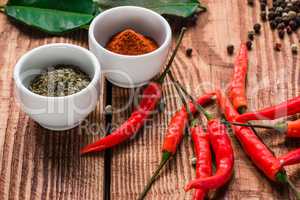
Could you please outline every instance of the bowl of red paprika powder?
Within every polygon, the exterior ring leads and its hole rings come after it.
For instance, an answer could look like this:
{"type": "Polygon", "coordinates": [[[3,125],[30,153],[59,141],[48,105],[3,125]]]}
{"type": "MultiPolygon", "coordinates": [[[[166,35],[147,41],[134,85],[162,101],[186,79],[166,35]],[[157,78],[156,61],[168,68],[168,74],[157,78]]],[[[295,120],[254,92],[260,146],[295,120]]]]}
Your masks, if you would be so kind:
{"type": "Polygon", "coordinates": [[[160,15],[155,12],[145,8],[132,6],[122,6],[107,10],[99,14],[92,22],[89,29],[89,49],[95,54],[103,69],[103,73],[108,80],[114,84],[121,87],[130,88],[141,86],[148,82],[159,73],[167,58],[172,36],[172,31],[167,21],[160,15]]]}

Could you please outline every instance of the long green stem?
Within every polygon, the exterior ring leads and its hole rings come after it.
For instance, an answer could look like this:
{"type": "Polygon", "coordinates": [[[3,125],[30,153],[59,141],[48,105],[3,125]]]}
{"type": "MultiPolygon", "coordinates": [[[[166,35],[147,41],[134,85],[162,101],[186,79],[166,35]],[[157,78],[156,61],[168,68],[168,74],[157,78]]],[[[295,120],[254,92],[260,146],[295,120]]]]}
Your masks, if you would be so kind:
{"type": "Polygon", "coordinates": [[[285,128],[286,129],[284,125],[283,123],[283,125],[279,124],[274,126],[268,125],[252,124],[248,123],[246,124],[235,122],[229,122],[233,125],[238,126],[250,127],[255,128],[273,129],[280,132],[285,132],[285,128]]]}
{"type": "Polygon", "coordinates": [[[171,56],[169,61],[166,66],[165,70],[163,72],[158,78],[156,81],[161,84],[164,80],[167,74],[170,69],[172,63],[176,55],[183,38],[184,34],[186,30],[186,27],[183,27],[181,30],[179,37],[177,41],[176,46],[171,56]]]}
{"type": "Polygon", "coordinates": [[[171,71],[168,72],[170,73],[168,73],[172,82],[175,82],[185,94],[186,95],[187,95],[189,99],[190,99],[197,109],[199,111],[203,113],[207,119],[207,120],[211,120],[213,118],[211,114],[206,111],[203,107],[196,102],[196,101],[187,91],[178,81],[175,81],[175,79],[171,71]]]}
{"type": "Polygon", "coordinates": [[[159,175],[161,170],[162,170],[162,169],[170,159],[171,157],[171,153],[167,152],[164,152],[163,155],[161,162],[156,170],[153,174],[152,176],[145,187],[143,191],[138,198],[138,200],[143,200],[150,189],[152,185],[155,181],[159,175]]]}

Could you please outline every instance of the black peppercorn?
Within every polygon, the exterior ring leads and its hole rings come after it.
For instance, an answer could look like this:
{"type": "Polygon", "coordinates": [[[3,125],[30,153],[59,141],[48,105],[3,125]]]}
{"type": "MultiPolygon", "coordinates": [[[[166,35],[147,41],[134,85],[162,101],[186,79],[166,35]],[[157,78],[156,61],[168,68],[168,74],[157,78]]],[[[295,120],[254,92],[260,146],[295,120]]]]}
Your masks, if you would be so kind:
{"type": "Polygon", "coordinates": [[[265,11],[262,11],[260,15],[262,20],[262,21],[266,21],[267,20],[267,16],[265,11]]]}
{"type": "Polygon", "coordinates": [[[289,25],[293,31],[296,31],[298,27],[297,26],[296,22],[293,20],[292,19],[289,23],[289,25]]]}
{"type": "Polygon", "coordinates": [[[248,34],[248,39],[253,41],[254,39],[254,33],[255,35],[254,31],[249,31],[248,34]]]}
{"type": "Polygon", "coordinates": [[[280,29],[279,31],[278,29],[278,34],[279,38],[283,39],[285,34],[285,33],[284,29],[280,29]]]}
{"type": "Polygon", "coordinates": [[[280,23],[276,26],[278,27],[276,28],[281,30],[285,28],[285,24],[284,23],[280,23]]]}
{"type": "Polygon", "coordinates": [[[254,30],[256,34],[259,34],[261,29],[261,25],[258,23],[256,23],[253,27],[254,30]]]}
{"type": "Polygon", "coordinates": [[[274,48],[276,51],[280,51],[282,46],[281,43],[276,43],[274,47],[274,48]]]}
{"type": "Polygon", "coordinates": [[[261,2],[260,5],[261,11],[265,11],[266,9],[266,3],[265,2],[261,2]]]}
{"type": "Polygon", "coordinates": [[[276,29],[277,25],[277,24],[274,20],[270,22],[270,26],[272,30],[276,29]]]}
{"type": "Polygon", "coordinates": [[[254,0],[248,0],[247,3],[248,1],[248,5],[253,6],[254,4],[254,0]]]}
{"type": "Polygon", "coordinates": [[[276,16],[275,15],[274,11],[269,11],[268,16],[268,20],[272,20],[275,19],[276,16]]]}
{"type": "Polygon", "coordinates": [[[250,40],[249,39],[246,43],[247,49],[250,50],[252,49],[252,41],[250,40]]]}
{"type": "Polygon", "coordinates": [[[292,30],[290,26],[287,26],[286,30],[287,34],[290,34],[288,35],[292,34],[293,31],[292,30]]]}
{"type": "Polygon", "coordinates": [[[283,17],[278,17],[280,16],[276,17],[275,16],[275,20],[277,24],[281,23],[283,21],[282,18],[283,17]]]}
{"type": "Polygon", "coordinates": [[[192,53],[193,49],[191,48],[187,48],[186,51],[186,56],[191,57],[192,55],[192,53]]]}
{"type": "Polygon", "coordinates": [[[234,46],[232,45],[228,45],[227,47],[227,51],[228,55],[233,55],[234,51],[234,46]]]}

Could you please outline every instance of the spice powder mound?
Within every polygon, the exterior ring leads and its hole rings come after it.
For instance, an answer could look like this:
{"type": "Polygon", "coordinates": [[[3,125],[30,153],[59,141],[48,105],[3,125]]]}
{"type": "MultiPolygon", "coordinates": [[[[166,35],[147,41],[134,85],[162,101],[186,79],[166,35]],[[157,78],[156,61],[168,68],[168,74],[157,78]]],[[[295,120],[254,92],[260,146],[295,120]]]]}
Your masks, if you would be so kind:
{"type": "Polygon", "coordinates": [[[116,53],[126,55],[139,55],[148,53],[153,51],[157,49],[158,47],[157,43],[153,40],[152,39],[134,31],[135,30],[129,29],[127,29],[113,36],[107,44],[106,47],[109,50],[116,53]]]}

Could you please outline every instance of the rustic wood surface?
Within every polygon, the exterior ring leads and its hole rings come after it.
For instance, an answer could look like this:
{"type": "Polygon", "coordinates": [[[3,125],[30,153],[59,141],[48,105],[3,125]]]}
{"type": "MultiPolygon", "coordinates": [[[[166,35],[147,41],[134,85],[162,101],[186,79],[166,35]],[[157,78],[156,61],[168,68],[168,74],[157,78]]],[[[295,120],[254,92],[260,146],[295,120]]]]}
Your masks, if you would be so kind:
{"type": "MultiPolygon", "coordinates": [[[[164,110],[148,121],[144,129],[133,139],[113,149],[111,153],[111,164],[103,153],[91,156],[80,157],[78,153],[80,147],[105,135],[104,131],[96,132],[97,127],[103,127],[111,121],[114,127],[123,122],[129,115],[132,109],[132,101],[128,98],[139,91],[119,88],[102,83],[102,94],[97,108],[87,119],[81,127],[63,132],[54,132],[43,129],[21,111],[14,95],[14,85],[12,76],[15,63],[25,52],[40,45],[57,42],[65,42],[87,47],[87,32],[82,31],[69,34],[63,37],[51,37],[20,25],[10,22],[6,16],[0,14],[0,156],[0,199],[104,199],[104,194],[112,200],[127,199],[136,199],[151,174],[155,169],[161,158],[161,148],[166,128],[173,112],[180,107],[180,101],[172,85],[164,84],[164,99],[166,106],[164,110]],[[104,116],[103,111],[106,104],[111,104],[114,109],[120,109],[120,112],[114,113],[111,119],[104,116]],[[106,174],[109,180],[104,181],[104,169],[112,171],[106,174]],[[94,132],[93,136],[86,132],[94,132]],[[103,164],[106,159],[106,168],[103,164]]],[[[260,21],[258,2],[253,9],[247,6],[246,0],[230,0],[226,1],[212,0],[203,0],[209,11],[201,15],[196,26],[190,28],[185,37],[172,69],[176,77],[187,86],[190,92],[197,96],[216,87],[226,88],[233,71],[232,65],[234,57],[229,57],[226,52],[226,47],[229,43],[235,45],[237,51],[240,42],[246,40],[247,32],[255,23],[260,21]],[[193,56],[189,59],[185,54],[185,49],[193,47],[193,56]]],[[[282,40],[278,39],[276,32],[272,32],[267,23],[263,23],[261,36],[256,37],[253,49],[250,53],[250,61],[247,85],[249,108],[251,110],[278,103],[300,94],[300,76],[299,55],[292,56],[290,47],[293,42],[299,45],[299,37],[297,33],[282,40]],[[273,45],[277,42],[283,43],[282,52],[273,51],[273,45]]],[[[285,187],[275,185],[266,179],[249,160],[234,137],[232,137],[235,153],[235,172],[231,183],[217,193],[216,199],[224,199],[237,200],[244,199],[271,200],[294,199],[292,192],[285,187]]],[[[186,136],[174,159],[170,161],[148,194],[147,199],[191,199],[192,192],[185,193],[182,188],[188,181],[194,177],[194,170],[190,163],[193,153],[190,139],[186,136]]],[[[287,140],[281,135],[268,131],[261,131],[260,136],[278,156],[300,145],[299,141],[287,140]]],[[[288,173],[300,189],[300,173],[299,166],[287,168],[288,173]]],[[[214,114],[219,114],[213,106],[214,114]]]]}

